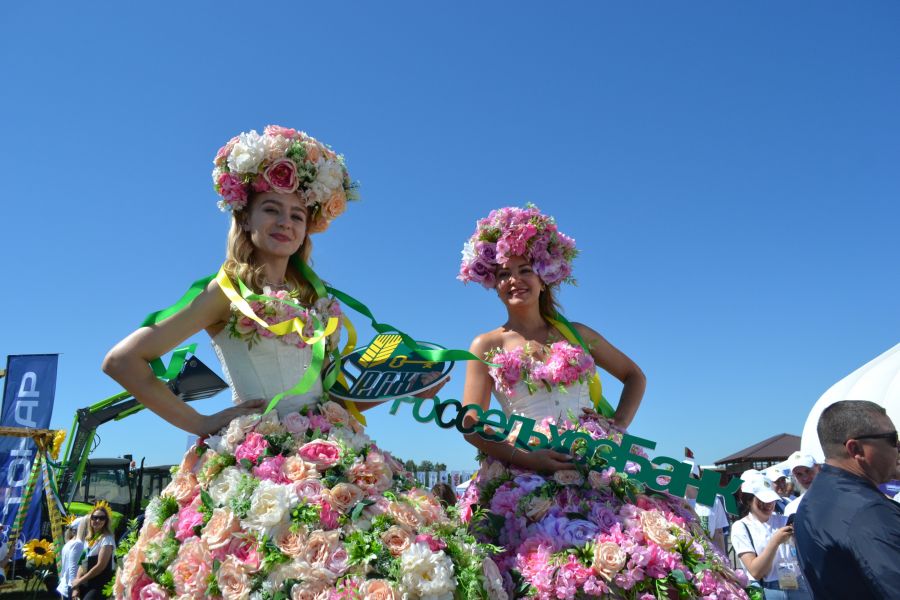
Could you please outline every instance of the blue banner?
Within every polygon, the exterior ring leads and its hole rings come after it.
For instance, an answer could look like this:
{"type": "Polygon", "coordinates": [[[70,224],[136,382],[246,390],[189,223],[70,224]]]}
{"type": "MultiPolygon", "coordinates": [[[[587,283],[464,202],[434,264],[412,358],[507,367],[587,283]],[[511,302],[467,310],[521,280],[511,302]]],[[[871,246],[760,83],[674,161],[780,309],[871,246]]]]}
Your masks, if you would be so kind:
{"type": "MultiPolygon", "coordinates": [[[[38,355],[17,355],[8,357],[2,408],[0,415],[0,426],[49,429],[55,394],[58,360],[58,355],[54,354],[38,355]]],[[[0,437],[0,522],[3,526],[2,539],[5,540],[14,523],[36,455],[36,444],[29,438],[0,437]]],[[[40,537],[43,490],[43,478],[39,476],[32,501],[18,539],[15,558],[20,558],[22,545],[29,540],[40,537]]]]}

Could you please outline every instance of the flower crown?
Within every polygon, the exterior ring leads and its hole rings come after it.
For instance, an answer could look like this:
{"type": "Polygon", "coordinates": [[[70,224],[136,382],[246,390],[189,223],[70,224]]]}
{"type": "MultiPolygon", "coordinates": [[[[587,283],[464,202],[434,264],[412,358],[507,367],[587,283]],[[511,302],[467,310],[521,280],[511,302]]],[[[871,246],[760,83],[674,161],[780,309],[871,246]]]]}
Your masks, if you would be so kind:
{"type": "Polygon", "coordinates": [[[101,500],[96,501],[91,510],[91,512],[101,509],[106,512],[107,516],[111,516],[112,512],[112,509],[109,503],[105,500],[101,499],[101,500]]]}
{"type": "Polygon", "coordinates": [[[216,153],[212,175],[215,189],[222,199],[217,203],[221,210],[239,211],[246,208],[250,191],[259,192],[274,191],[284,193],[298,193],[310,211],[310,233],[324,231],[332,220],[344,212],[347,201],[357,199],[356,184],[351,181],[342,156],[337,154],[328,147],[305,133],[275,125],[268,125],[261,136],[256,130],[244,132],[233,138],[216,153]]]}
{"type": "Polygon", "coordinates": [[[492,211],[487,217],[478,221],[475,232],[465,244],[458,279],[464,282],[476,282],[487,288],[494,288],[496,281],[496,268],[514,256],[521,256],[530,261],[536,273],[544,283],[550,286],[563,282],[574,283],[571,273],[573,260],[577,254],[574,240],[559,232],[553,218],[543,214],[535,205],[527,204],[525,208],[507,207],[492,211]]]}

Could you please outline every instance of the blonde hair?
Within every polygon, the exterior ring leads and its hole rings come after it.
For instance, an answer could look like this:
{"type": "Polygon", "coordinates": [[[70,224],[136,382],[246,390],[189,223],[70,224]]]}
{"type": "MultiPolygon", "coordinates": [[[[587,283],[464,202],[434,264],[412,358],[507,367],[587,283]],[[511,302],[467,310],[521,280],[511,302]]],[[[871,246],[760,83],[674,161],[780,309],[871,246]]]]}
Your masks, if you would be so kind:
{"type": "MultiPolygon", "coordinates": [[[[90,520],[90,519],[97,511],[102,512],[106,517],[102,530],[101,529],[100,534],[105,535],[112,535],[111,522],[111,515],[109,511],[105,508],[101,507],[97,507],[90,511],[90,513],[86,516],[86,520],[90,520]]],[[[93,534],[95,530],[92,525],[89,530],[93,534]]],[[[86,531],[86,538],[87,536],[87,529],[86,531]]]]}
{"type": "MultiPolygon", "coordinates": [[[[231,226],[228,234],[224,269],[231,279],[235,280],[239,278],[256,293],[261,293],[265,283],[264,266],[256,263],[254,255],[255,248],[251,240],[250,233],[243,228],[243,221],[248,215],[254,198],[251,194],[247,209],[233,213],[231,226]]],[[[284,278],[298,294],[298,301],[309,307],[319,298],[312,286],[294,265],[292,260],[289,264],[284,278]]],[[[308,266],[312,250],[312,242],[308,230],[305,239],[294,256],[308,266]]]]}

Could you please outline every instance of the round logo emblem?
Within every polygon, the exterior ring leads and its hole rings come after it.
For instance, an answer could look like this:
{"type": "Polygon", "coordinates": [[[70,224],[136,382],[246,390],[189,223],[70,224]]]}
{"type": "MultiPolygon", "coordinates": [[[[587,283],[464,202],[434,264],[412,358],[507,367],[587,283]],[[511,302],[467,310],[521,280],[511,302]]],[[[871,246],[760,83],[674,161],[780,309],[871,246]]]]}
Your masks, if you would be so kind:
{"type": "MultiPolygon", "coordinates": [[[[330,390],[333,395],[344,400],[367,403],[378,403],[421,393],[438,385],[447,379],[455,362],[450,361],[436,362],[421,356],[403,343],[400,335],[380,334],[368,345],[357,349],[342,357],[340,365],[332,363],[326,371],[326,377],[336,368],[340,368],[338,378],[330,390]]],[[[443,350],[444,348],[436,344],[418,341],[421,347],[432,350],[443,350]]]]}

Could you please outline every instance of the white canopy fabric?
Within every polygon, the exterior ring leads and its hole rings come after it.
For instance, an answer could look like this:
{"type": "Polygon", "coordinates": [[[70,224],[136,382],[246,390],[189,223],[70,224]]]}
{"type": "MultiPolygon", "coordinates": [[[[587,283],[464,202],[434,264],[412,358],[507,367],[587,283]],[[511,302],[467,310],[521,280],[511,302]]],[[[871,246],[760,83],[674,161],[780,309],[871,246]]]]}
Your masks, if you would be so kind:
{"type": "Polygon", "coordinates": [[[825,408],[840,400],[867,400],[878,403],[886,409],[888,414],[895,424],[900,428],[900,343],[886,352],[880,355],[839,381],[826,391],[814,405],[806,421],[801,438],[801,452],[812,455],[818,462],[824,462],[824,457],[816,431],[818,420],[825,408]]]}

